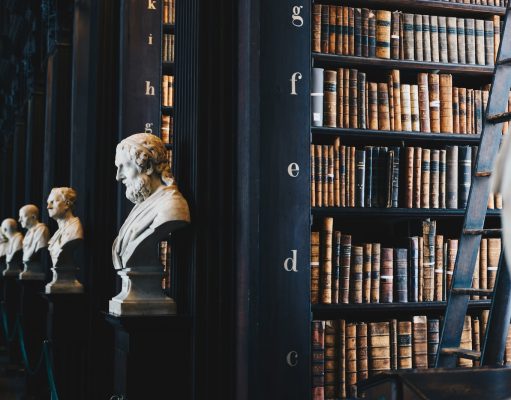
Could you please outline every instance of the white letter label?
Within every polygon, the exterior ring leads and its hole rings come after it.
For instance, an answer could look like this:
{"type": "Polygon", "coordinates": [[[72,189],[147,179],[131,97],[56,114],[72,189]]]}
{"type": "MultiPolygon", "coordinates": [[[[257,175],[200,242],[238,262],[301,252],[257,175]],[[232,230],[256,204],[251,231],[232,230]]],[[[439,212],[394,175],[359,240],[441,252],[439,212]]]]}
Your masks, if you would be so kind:
{"type": "Polygon", "coordinates": [[[292,177],[297,177],[299,174],[299,167],[297,163],[290,163],[288,167],[288,174],[292,177]]]}
{"type": "Polygon", "coordinates": [[[151,45],[153,44],[153,38],[152,34],[149,34],[148,40],[148,44],[151,45]]]}
{"type": "Polygon", "coordinates": [[[297,264],[296,266],[297,260],[296,261],[297,255],[297,250],[291,250],[292,256],[292,257],[287,258],[284,262],[284,269],[289,272],[293,271],[294,272],[298,272],[297,269],[297,264]]]}
{"type": "Polygon", "coordinates": [[[295,367],[297,365],[298,361],[298,354],[296,351],[292,351],[288,353],[286,357],[287,364],[291,367],[295,367]]]}
{"type": "Polygon", "coordinates": [[[156,5],[155,7],[156,0],[148,0],[148,9],[151,10],[156,10],[156,5]]]}
{"type": "Polygon", "coordinates": [[[145,123],[145,127],[144,132],[147,133],[152,133],[152,129],[153,123],[145,123]]]}
{"type": "Polygon", "coordinates": [[[299,72],[294,72],[290,80],[291,82],[291,95],[297,95],[296,88],[296,81],[302,79],[302,74],[299,72]]]}
{"type": "Polygon", "coordinates": [[[292,11],[292,24],[296,27],[302,27],[304,23],[303,17],[300,15],[302,7],[304,6],[293,6],[292,11]]]}
{"type": "Polygon", "coordinates": [[[144,81],[146,82],[146,86],[145,95],[149,95],[154,96],[155,94],[155,90],[154,86],[151,86],[150,81],[144,81]]]}

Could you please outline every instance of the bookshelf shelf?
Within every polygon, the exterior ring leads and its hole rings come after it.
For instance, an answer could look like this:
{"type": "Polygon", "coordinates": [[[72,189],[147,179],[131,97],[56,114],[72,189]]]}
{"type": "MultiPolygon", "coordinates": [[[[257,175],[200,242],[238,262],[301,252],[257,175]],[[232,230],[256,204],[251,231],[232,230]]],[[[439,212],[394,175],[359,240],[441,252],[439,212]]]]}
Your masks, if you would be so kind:
{"type": "Polygon", "coordinates": [[[480,134],[462,134],[440,133],[407,132],[399,131],[385,131],[365,129],[333,128],[323,127],[312,127],[311,131],[313,135],[319,135],[339,137],[354,140],[361,140],[382,141],[386,142],[391,141],[400,141],[421,143],[442,142],[461,144],[477,144],[480,140],[480,134]]]}
{"type": "Polygon", "coordinates": [[[163,115],[173,115],[174,111],[174,108],[172,107],[162,106],[161,109],[163,115]]]}
{"type": "Polygon", "coordinates": [[[162,25],[163,29],[163,33],[174,33],[175,31],[175,25],[173,24],[167,23],[163,23],[162,25]]]}
{"type": "MultiPolygon", "coordinates": [[[[364,0],[364,6],[371,8],[378,8],[390,10],[397,9],[406,11],[444,15],[459,15],[475,17],[486,17],[494,15],[504,16],[506,8],[502,7],[457,3],[437,0],[364,0]]],[[[360,0],[345,0],[343,4],[356,7],[360,7],[360,0]]],[[[323,0],[321,4],[338,4],[338,0],[323,0]]]]}
{"type": "MultiPolygon", "coordinates": [[[[434,302],[388,303],[356,304],[330,304],[312,305],[312,311],[314,319],[320,319],[325,320],[342,318],[363,320],[367,319],[374,320],[379,318],[386,321],[389,317],[394,318],[399,314],[398,318],[405,314],[409,315],[426,314],[433,314],[444,313],[446,306],[446,301],[436,301],[434,302]]],[[[469,300],[469,311],[488,309],[491,303],[491,300],[469,300]]]]}
{"type": "Polygon", "coordinates": [[[379,67],[389,69],[393,69],[434,72],[439,71],[443,73],[449,73],[463,75],[482,77],[491,77],[495,68],[491,66],[460,64],[437,63],[432,62],[386,59],[330,54],[316,53],[312,53],[315,68],[316,67],[346,65],[370,68],[379,67]]]}
{"type": "MultiPolygon", "coordinates": [[[[319,208],[312,208],[311,213],[313,217],[332,217],[355,218],[369,218],[373,219],[396,218],[410,219],[421,218],[452,218],[454,217],[463,218],[465,214],[465,209],[430,209],[386,208],[377,208],[329,207],[319,208]]],[[[500,210],[488,210],[487,214],[487,218],[494,218],[500,216],[500,210]]]]}
{"type": "Polygon", "coordinates": [[[171,62],[162,62],[162,70],[164,74],[170,74],[174,73],[175,67],[175,63],[171,62]]]}

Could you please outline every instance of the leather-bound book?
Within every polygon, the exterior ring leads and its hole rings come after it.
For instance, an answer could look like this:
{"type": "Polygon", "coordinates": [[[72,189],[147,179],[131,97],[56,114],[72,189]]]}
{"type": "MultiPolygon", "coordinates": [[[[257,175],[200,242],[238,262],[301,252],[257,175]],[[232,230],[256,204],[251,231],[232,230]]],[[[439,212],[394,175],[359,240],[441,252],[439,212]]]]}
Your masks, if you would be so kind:
{"type": "MultiPolygon", "coordinates": [[[[480,289],[479,283],[479,279],[480,273],[479,269],[480,265],[480,249],[478,249],[478,253],[477,253],[474,271],[472,282],[472,288],[476,289],[480,289]]],[[[481,296],[477,295],[472,295],[471,298],[473,300],[479,300],[481,296]]]]}
{"type": "Polygon", "coordinates": [[[327,320],[325,323],[325,342],[324,367],[325,371],[324,380],[324,389],[325,399],[335,399],[337,387],[336,351],[336,336],[335,321],[327,320]]]}
{"type": "MultiPolygon", "coordinates": [[[[472,319],[472,347],[474,351],[481,351],[481,345],[480,328],[480,324],[479,317],[475,316],[472,319]]],[[[480,362],[481,361],[478,360],[474,361],[474,367],[480,366],[480,362]]]]}
{"type": "Polygon", "coordinates": [[[431,62],[432,60],[431,36],[430,29],[430,16],[428,15],[422,15],[422,20],[423,42],[423,60],[426,61],[431,62]]]}
{"type": "Polygon", "coordinates": [[[439,133],[441,131],[440,116],[440,100],[439,75],[434,73],[428,75],[429,93],[430,120],[431,132],[439,133]]]}
{"type": "Polygon", "coordinates": [[[500,44],[500,31],[501,29],[500,16],[496,15],[493,15],[494,41],[493,39],[494,47],[494,52],[493,50],[494,58],[494,62],[496,61],[496,57],[497,57],[500,44]]]}
{"type": "Polygon", "coordinates": [[[422,176],[422,148],[418,147],[415,147],[414,154],[413,174],[414,178],[413,189],[413,208],[421,208],[421,192],[422,184],[421,180],[422,176]]]}
{"type": "Polygon", "coordinates": [[[459,88],[458,90],[459,112],[459,133],[467,133],[467,107],[466,103],[467,93],[467,89],[465,88],[459,88]]]}
{"type": "Polygon", "coordinates": [[[311,268],[311,304],[319,304],[319,290],[320,268],[320,232],[311,232],[311,260],[310,264],[311,268]]]}
{"type": "Polygon", "coordinates": [[[345,55],[349,55],[349,39],[350,35],[349,30],[349,9],[350,7],[345,6],[343,7],[342,24],[342,54],[345,55]]]}
{"type": "Polygon", "coordinates": [[[458,244],[458,239],[449,239],[448,242],[447,260],[446,283],[446,287],[448,291],[451,288],[453,275],[455,266],[455,262],[457,254],[458,244]]]}
{"type": "Polygon", "coordinates": [[[472,134],[473,132],[473,89],[467,89],[466,102],[466,133],[468,134],[472,134]]]}
{"type": "Polygon", "coordinates": [[[337,11],[337,7],[332,5],[333,6],[329,6],[329,51],[327,51],[331,54],[335,54],[336,52],[336,23],[337,11]]]}
{"type": "Polygon", "coordinates": [[[326,304],[331,304],[332,272],[332,252],[333,230],[333,218],[328,217],[323,220],[321,235],[321,255],[320,278],[321,299],[321,303],[326,304]]]}
{"type": "Polygon", "coordinates": [[[458,208],[466,208],[471,184],[471,150],[472,150],[470,146],[459,146],[459,155],[458,166],[459,170],[458,185],[459,183],[458,192],[458,208]]]}
{"type": "Polygon", "coordinates": [[[390,130],[390,125],[389,104],[388,91],[388,87],[387,83],[378,83],[378,130],[390,130]]]}
{"type": "Polygon", "coordinates": [[[422,236],[419,236],[418,239],[419,258],[418,267],[418,301],[421,302],[423,301],[424,295],[423,297],[424,291],[424,266],[423,268],[424,260],[424,240],[422,236]]]}
{"type": "Polygon", "coordinates": [[[405,204],[406,208],[414,208],[414,200],[413,202],[414,196],[414,152],[415,148],[410,146],[411,147],[406,147],[406,185],[405,200],[405,204]]]}
{"type": "Polygon", "coordinates": [[[412,123],[411,106],[411,102],[410,85],[404,83],[401,87],[401,113],[400,117],[401,127],[403,131],[412,131],[412,123]]]}
{"type": "Polygon", "coordinates": [[[501,250],[501,238],[488,238],[488,269],[487,267],[488,274],[488,289],[493,289],[495,285],[497,272],[498,270],[500,256],[501,250]]]}
{"type": "Polygon", "coordinates": [[[446,207],[449,209],[458,209],[458,146],[446,146],[446,162],[447,166],[446,175],[446,207]]]}
{"type": "Polygon", "coordinates": [[[334,202],[333,204],[336,208],[341,206],[341,192],[340,188],[341,182],[341,151],[340,138],[336,138],[334,142],[333,150],[334,154],[334,202]]]}
{"type": "Polygon", "coordinates": [[[393,104],[394,129],[392,130],[398,131],[402,131],[401,115],[402,109],[401,91],[400,76],[400,71],[395,69],[391,71],[392,90],[393,104]]]}
{"type": "Polygon", "coordinates": [[[391,12],[383,10],[376,10],[376,57],[386,59],[390,59],[390,51],[391,29],[391,12]]]}
{"type": "Polygon", "coordinates": [[[340,269],[342,253],[341,246],[341,239],[342,235],[340,231],[335,231],[333,241],[333,253],[332,276],[332,280],[331,303],[335,304],[339,303],[340,283],[340,269]]]}
{"type": "Polygon", "coordinates": [[[343,54],[343,6],[338,6],[334,8],[336,8],[335,31],[336,40],[335,41],[335,53],[338,54],[343,54]]]}
{"type": "Polygon", "coordinates": [[[368,124],[368,128],[374,130],[378,130],[378,90],[377,83],[373,82],[368,82],[368,114],[369,118],[368,124]]]}
{"type": "Polygon", "coordinates": [[[382,260],[381,264],[380,285],[380,303],[393,303],[393,278],[394,280],[393,271],[393,248],[381,248],[381,256],[382,260]]]}
{"type": "Polygon", "coordinates": [[[439,168],[440,154],[440,150],[436,149],[432,149],[430,153],[430,207],[435,209],[439,208],[439,203],[440,198],[439,194],[440,190],[439,182],[440,174],[439,168]]]}
{"type": "Polygon", "coordinates": [[[356,182],[355,178],[356,172],[356,148],[351,146],[350,151],[350,173],[349,196],[350,202],[349,206],[351,207],[355,207],[355,200],[356,182]]]}
{"type": "Polygon", "coordinates": [[[436,357],[438,349],[439,343],[439,335],[440,323],[439,319],[427,319],[428,332],[427,336],[428,344],[428,364],[429,368],[433,368],[435,365],[436,357]]]}
{"type": "Polygon", "coordinates": [[[351,264],[350,279],[350,303],[357,304],[362,303],[362,285],[363,263],[363,246],[352,246],[351,264]]]}
{"type": "Polygon", "coordinates": [[[342,398],[346,397],[346,332],[346,320],[338,320],[337,331],[338,342],[337,351],[337,376],[338,378],[337,395],[342,398]]]}
{"type": "Polygon", "coordinates": [[[341,253],[340,276],[340,284],[339,303],[345,304],[349,303],[350,273],[351,265],[351,235],[347,235],[343,234],[341,237],[341,253]]]}
{"type": "Polygon", "coordinates": [[[354,9],[353,7],[349,7],[349,28],[348,32],[349,36],[349,54],[351,55],[355,55],[355,34],[354,36],[355,30],[355,16],[354,9]]]}
{"type": "Polygon", "coordinates": [[[355,69],[350,69],[349,76],[349,128],[358,128],[358,71],[355,69]]]}
{"type": "Polygon", "coordinates": [[[428,73],[419,73],[418,76],[419,113],[420,127],[420,131],[427,133],[431,132],[430,119],[430,112],[429,99],[430,97],[429,92],[428,73]]]}
{"type": "Polygon", "coordinates": [[[422,149],[421,175],[421,201],[420,208],[430,208],[430,157],[431,153],[430,149],[422,149]]]}
{"type": "Polygon", "coordinates": [[[329,182],[329,175],[328,177],[329,169],[329,162],[328,151],[329,145],[323,145],[322,148],[322,194],[323,196],[322,203],[325,208],[329,206],[328,202],[329,182]]]}
{"type": "Polygon", "coordinates": [[[362,303],[370,303],[371,293],[371,265],[372,245],[371,243],[367,243],[363,245],[363,262],[362,285],[362,303]]]}
{"type": "Polygon", "coordinates": [[[316,185],[315,183],[316,191],[316,202],[315,200],[316,207],[323,207],[323,193],[322,195],[323,189],[323,168],[322,149],[322,145],[315,145],[315,177],[316,185]]]}
{"type": "Polygon", "coordinates": [[[445,63],[449,63],[449,58],[448,56],[449,52],[448,48],[447,25],[447,17],[439,16],[438,19],[438,28],[439,44],[439,48],[440,62],[445,63]]]}
{"type": "Polygon", "coordinates": [[[355,207],[365,207],[365,167],[366,161],[365,156],[366,154],[364,149],[357,150],[356,151],[356,172],[355,181],[356,185],[355,196],[355,207]]]}
{"type": "Polygon", "coordinates": [[[413,368],[419,369],[423,369],[428,367],[428,355],[427,332],[427,320],[426,316],[413,316],[413,325],[412,348],[412,362],[413,368]]]}
{"type": "Polygon", "coordinates": [[[408,302],[408,267],[408,252],[406,248],[395,248],[394,251],[394,300],[400,303],[404,303],[408,302]]]}
{"type": "Polygon", "coordinates": [[[391,38],[390,42],[391,46],[391,59],[400,59],[400,31],[401,11],[393,11],[391,18],[391,38]]]}
{"type": "Polygon", "coordinates": [[[358,322],[357,325],[357,382],[368,378],[368,338],[367,323],[362,322],[358,322]]]}
{"type": "MultiPolygon", "coordinates": [[[[479,274],[480,272],[479,281],[479,287],[482,289],[488,289],[488,238],[482,238],[480,243],[479,256],[479,274]]],[[[481,299],[485,299],[487,296],[481,296],[481,299]]]]}
{"type": "Polygon", "coordinates": [[[358,71],[358,81],[357,85],[358,89],[358,100],[357,106],[358,124],[358,128],[362,129],[366,129],[367,127],[366,115],[367,113],[366,105],[367,101],[366,96],[366,74],[358,71]]]}
{"type": "Polygon", "coordinates": [[[485,65],[486,60],[485,59],[485,39],[484,35],[485,31],[484,24],[484,20],[476,19],[475,22],[475,41],[476,63],[479,65],[485,65]]]}
{"type": "Polygon", "coordinates": [[[435,256],[436,221],[425,220],[423,223],[423,273],[423,301],[434,301],[434,278],[435,256]]]}
{"type": "Polygon", "coordinates": [[[312,400],[324,400],[324,370],[325,366],[324,359],[324,354],[325,346],[324,337],[325,321],[312,321],[312,362],[311,368],[312,374],[312,400]]]}
{"type": "MultiPolygon", "coordinates": [[[[472,328],[471,317],[467,315],[465,318],[463,329],[461,337],[460,347],[464,349],[472,349],[472,328]]],[[[458,365],[461,367],[473,367],[473,361],[468,359],[460,358],[458,360],[458,365]]]]}
{"type": "Polygon", "coordinates": [[[347,157],[346,150],[346,146],[341,145],[339,154],[340,154],[339,160],[340,174],[340,207],[346,207],[346,168],[347,157]]]}
{"type": "Polygon", "coordinates": [[[353,147],[347,146],[346,149],[346,166],[345,187],[345,191],[346,207],[350,207],[351,201],[350,197],[351,177],[351,148],[353,147]]]}
{"type": "Polygon", "coordinates": [[[390,353],[391,369],[393,370],[397,370],[398,352],[397,326],[397,320],[392,318],[389,322],[390,332],[390,353]]]}
{"type": "Polygon", "coordinates": [[[374,11],[370,10],[368,18],[368,57],[375,57],[376,55],[376,16],[374,11]]]}
{"type": "Polygon", "coordinates": [[[453,87],[452,107],[453,119],[453,133],[460,133],[460,125],[459,104],[459,90],[457,87],[453,87]]]}
{"type": "Polygon", "coordinates": [[[430,19],[430,29],[431,51],[431,61],[436,62],[440,62],[439,42],[438,29],[438,17],[431,14],[430,19]]]}
{"type": "Polygon", "coordinates": [[[354,26],[354,38],[355,42],[354,47],[355,51],[354,55],[357,56],[362,56],[362,12],[360,8],[354,8],[354,19],[355,17],[354,26]]]}
{"type": "Polygon", "coordinates": [[[350,72],[351,70],[345,67],[343,75],[343,128],[350,128],[350,72]]]}
{"type": "Polygon", "coordinates": [[[397,365],[398,369],[412,369],[412,321],[398,321],[397,325],[398,361],[397,365]]]}
{"type": "Polygon", "coordinates": [[[465,19],[463,18],[458,18],[457,21],[457,37],[458,45],[457,43],[458,55],[458,62],[464,64],[466,64],[466,54],[465,49],[466,45],[465,34],[465,19]]]}
{"type": "Polygon", "coordinates": [[[422,15],[418,14],[414,14],[414,31],[415,49],[415,53],[414,51],[416,61],[424,61],[423,52],[423,38],[422,19],[422,15]]]}
{"type": "Polygon", "coordinates": [[[330,5],[322,5],[321,10],[321,53],[329,53],[330,27],[329,21],[330,11],[330,5]]]}
{"type": "Polygon", "coordinates": [[[440,131],[443,133],[453,133],[453,115],[452,100],[453,96],[452,89],[453,88],[452,81],[452,74],[440,74],[439,77],[440,101],[440,131]]]}
{"type": "Polygon", "coordinates": [[[409,274],[408,285],[408,296],[410,302],[418,302],[418,289],[419,251],[419,244],[418,237],[414,236],[409,238],[408,255],[409,274]]]}
{"type": "Polygon", "coordinates": [[[329,70],[324,70],[324,102],[323,111],[324,109],[323,125],[327,127],[336,127],[337,113],[337,71],[329,70]]]}
{"type": "Polygon", "coordinates": [[[369,359],[369,376],[373,376],[381,372],[391,369],[390,338],[390,333],[389,322],[373,322],[368,324],[369,329],[369,352],[370,350],[369,359]]]}
{"type": "Polygon", "coordinates": [[[347,388],[349,388],[357,383],[357,323],[346,323],[346,382],[347,388]]]}
{"type": "Polygon", "coordinates": [[[393,79],[392,74],[389,74],[388,77],[387,86],[389,93],[388,92],[389,106],[390,130],[394,130],[394,100],[393,83],[393,79]]]}
{"type": "Polygon", "coordinates": [[[456,17],[447,17],[447,31],[448,53],[448,63],[458,63],[457,28],[457,21],[456,17]]]}
{"type": "Polygon", "coordinates": [[[493,66],[495,61],[494,48],[494,26],[492,20],[484,20],[484,28],[485,32],[484,36],[485,44],[485,64],[488,65],[493,66]]]}
{"type": "Polygon", "coordinates": [[[371,249],[371,286],[370,303],[380,303],[380,279],[381,257],[381,243],[373,243],[371,249]]]}
{"type": "Polygon", "coordinates": [[[312,115],[311,122],[312,126],[323,126],[323,103],[324,75],[324,70],[321,68],[312,68],[311,85],[311,103],[312,115]]]}
{"type": "Polygon", "coordinates": [[[366,8],[362,8],[362,20],[361,43],[361,56],[366,57],[370,56],[369,55],[369,18],[370,10],[366,8]]]}
{"type": "Polygon", "coordinates": [[[482,100],[482,91],[480,90],[474,90],[474,125],[475,129],[474,133],[477,134],[481,134],[482,130],[483,119],[482,100]]]}
{"type": "Polygon", "coordinates": [[[444,239],[442,235],[435,235],[435,251],[434,286],[434,301],[442,301],[446,300],[443,295],[443,288],[444,284],[443,279],[444,273],[443,269],[444,263],[444,239]]]}
{"type": "Polygon", "coordinates": [[[476,63],[476,55],[475,32],[475,19],[466,18],[465,21],[466,55],[466,63],[472,65],[476,63]]]}
{"type": "Polygon", "coordinates": [[[400,171],[400,164],[401,148],[397,146],[393,146],[391,149],[392,153],[391,166],[391,170],[390,174],[391,184],[390,203],[389,207],[398,208],[399,206],[399,193],[400,171]]]}
{"type": "Polygon", "coordinates": [[[419,92],[418,85],[410,85],[410,93],[411,115],[411,121],[412,131],[416,132],[420,132],[420,128],[419,105],[419,92]]]}
{"type": "Polygon", "coordinates": [[[443,209],[446,208],[446,193],[447,189],[446,184],[446,169],[447,171],[446,162],[446,153],[447,153],[445,149],[441,149],[439,153],[439,208],[443,209]]]}
{"type": "Polygon", "coordinates": [[[415,49],[414,18],[414,14],[404,13],[402,14],[403,22],[403,54],[405,60],[415,60],[415,49]]]}
{"type": "Polygon", "coordinates": [[[328,206],[332,207],[332,206],[336,205],[334,203],[334,167],[335,169],[334,160],[334,146],[328,146],[328,206]]]}
{"type": "Polygon", "coordinates": [[[365,200],[364,207],[371,207],[372,203],[373,191],[372,183],[373,185],[373,175],[372,177],[373,172],[372,167],[373,169],[373,154],[374,150],[373,146],[366,146],[364,150],[366,154],[365,159],[365,191],[364,196],[365,200]]]}

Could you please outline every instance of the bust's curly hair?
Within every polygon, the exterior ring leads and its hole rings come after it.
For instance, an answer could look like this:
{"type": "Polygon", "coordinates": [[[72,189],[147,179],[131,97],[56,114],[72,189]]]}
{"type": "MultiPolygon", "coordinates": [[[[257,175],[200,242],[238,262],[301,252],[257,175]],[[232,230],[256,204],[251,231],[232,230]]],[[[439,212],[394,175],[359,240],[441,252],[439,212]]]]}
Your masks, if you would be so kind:
{"type": "Polygon", "coordinates": [[[77,193],[73,188],[69,187],[60,187],[56,188],[53,188],[51,192],[54,192],[58,194],[64,199],[71,210],[73,209],[77,198],[77,193]]]}
{"type": "Polygon", "coordinates": [[[153,173],[159,175],[163,183],[168,186],[174,184],[174,179],[171,173],[169,161],[167,157],[167,152],[164,144],[160,138],[152,134],[146,133],[136,133],[122,140],[117,146],[116,151],[125,151],[138,168],[139,172],[145,172],[152,169],[153,173]]]}

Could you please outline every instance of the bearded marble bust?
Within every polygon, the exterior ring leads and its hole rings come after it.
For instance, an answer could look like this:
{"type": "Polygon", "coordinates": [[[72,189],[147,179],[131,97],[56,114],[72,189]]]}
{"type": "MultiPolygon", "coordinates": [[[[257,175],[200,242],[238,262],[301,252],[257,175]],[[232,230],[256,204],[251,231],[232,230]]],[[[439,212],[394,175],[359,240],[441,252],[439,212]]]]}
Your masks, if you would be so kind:
{"type": "Polygon", "coordinates": [[[34,255],[40,250],[48,246],[49,235],[49,231],[47,227],[44,223],[39,222],[39,210],[37,206],[30,204],[21,208],[19,212],[19,221],[22,227],[28,230],[23,240],[23,261],[25,262],[31,260],[34,255]]]}
{"type": "Polygon", "coordinates": [[[6,254],[6,261],[7,263],[11,262],[18,252],[22,251],[23,247],[23,237],[22,233],[18,231],[18,226],[16,220],[11,218],[3,220],[1,227],[3,233],[8,240],[8,244],[6,254]]]}
{"type": "Polygon", "coordinates": [[[147,262],[147,257],[153,254],[157,256],[157,251],[151,251],[151,254],[136,251],[145,244],[150,248],[153,244],[165,239],[173,231],[189,223],[190,219],[188,204],[178,189],[171,174],[165,147],[161,139],[154,135],[146,133],[137,133],[123,140],[117,145],[115,163],[117,170],[116,179],[126,185],[126,197],[135,205],[122,226],[112,248],[113,263],[116,270],[147,262]]]}

